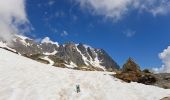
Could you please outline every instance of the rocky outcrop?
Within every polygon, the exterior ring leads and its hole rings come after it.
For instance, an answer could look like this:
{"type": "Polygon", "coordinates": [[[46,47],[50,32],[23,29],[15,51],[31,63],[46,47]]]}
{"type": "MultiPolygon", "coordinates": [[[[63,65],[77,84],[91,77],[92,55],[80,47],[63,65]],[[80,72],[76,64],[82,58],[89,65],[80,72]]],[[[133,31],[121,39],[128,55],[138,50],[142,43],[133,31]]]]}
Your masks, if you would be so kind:
{"type": "Polygon", "coordinates": [[[157,80],[155,76],[151,73],[146,73],[142,72],[140,77],[139,77],[137,81],[138,83],[142,83],[147,85],[151,85],[155,84],[155,83],[157,80]]]}
{"type": "Polygon", "coordinates": [[[117,74],[114,76],[126,82],[132,82],[130,81],[137,82],[139,77],[141,76],[140,72],[139,67],[130,57],[123,66],[121,71],[119,73],[115,73],[117,74]]]}
{"type": "Polygon", "coordinates": [[[154,75],[147,70],[141,71],[139,65],[135,63],[133,59],[129,58],[125,64],[124,63],[123,67],[122,71],[121,71],[115,75],[114,76],[126,82],[136,82],[145,84],[150,85],[154,84],[156,81],[156,79],[154,75]]]}
{"type": "Polygon", "coordinates": [[[99,61],[101,61],[101,65],[104,66],[105,66],[106,69],[113,69],[114,70],[119,69],[119,67],[117,63],[102,49],[95,50],[96,54],[97,53],[99,61]]]}
{"type": "MultiPolygon", "coordinates": [[[[135,82],[142,83],[148,85],[152,85],[160,87],[166,89],[170,89],[170,73],[162,73],[154,74],[150,72],[150,71],[146,69],[142,71],[140,69],[139,65],[135,63],[133,59],[129,58],[125,64],[123,66],[122,70],[117,72],[114,76],[124,81],[129,83],[130,82],[135,82]]],[[[164,100],[163,98],[162,100],[164,100]]]]}
{"type": "Polygon", "coordinates": [[[170,73],[160,73],[158,74],[154,74],[154,76],[155,76],[157,80],[155,84],[153,85],[158,86],[166,89],[170,89],[170,73]]]}
{"type": "Polygon", "coordinates": [[[123,66],[122,71],[122,72],[126,72],[124,73],[129,72],[133,72],[137,73],[141,72],[139,65],[135,63],[133,59],[131,58],[129,58],[123,66]]]}

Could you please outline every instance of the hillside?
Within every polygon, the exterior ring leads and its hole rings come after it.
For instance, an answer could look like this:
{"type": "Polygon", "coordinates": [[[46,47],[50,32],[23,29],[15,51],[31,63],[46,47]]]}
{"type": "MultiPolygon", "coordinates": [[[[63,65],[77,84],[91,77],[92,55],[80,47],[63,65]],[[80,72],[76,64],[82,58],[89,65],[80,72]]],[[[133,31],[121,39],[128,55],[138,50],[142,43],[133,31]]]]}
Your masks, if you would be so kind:
{"type": "Polygon", "coordinates": [[[170,89],[164,89],[153,86],[149,86],[132,82],[133,83],[126,83],[119,80],[111,76],[110,77],[111,72],[100,72],[92,71],[94,72],[84,71],[78,71],[74,70],[55,67],[37,62],[33,60],[29,59],[8,51],[0,48],[0,89],[0,100],[158,100],[162,98],[170,95],[170,89]],[[80,85],[81,93],[76,93],[76,85],[80,85]]]}

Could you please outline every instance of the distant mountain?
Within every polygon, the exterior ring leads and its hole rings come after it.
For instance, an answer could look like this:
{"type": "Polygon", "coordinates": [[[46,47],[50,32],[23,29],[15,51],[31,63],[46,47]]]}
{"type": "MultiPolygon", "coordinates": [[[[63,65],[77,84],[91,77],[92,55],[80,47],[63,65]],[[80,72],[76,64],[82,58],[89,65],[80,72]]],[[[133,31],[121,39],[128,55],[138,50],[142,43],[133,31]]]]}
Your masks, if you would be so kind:
{"type": "Polygon", "coordinates": [[[35,42],[34,40],[24,36],[19,35],[15,35],[14,38],[10,44],[6,44],[8,48],[9,48],[16,51],[18,53],[22,55],[38,61],[58,67],[70,68],[80,70],[98,70],[102,71],[103,70],[107,70],[112,71],[119,68],[118,64],[102,49],[100,49],[92,48],[92,47],[81,43],[77,44],[73,43],[74,42],[69,42],[62,45],[60,43],[60,45],[56,42],[51,41],[47,38],[42,41],[40,42],[42,43],[35,42]]]}

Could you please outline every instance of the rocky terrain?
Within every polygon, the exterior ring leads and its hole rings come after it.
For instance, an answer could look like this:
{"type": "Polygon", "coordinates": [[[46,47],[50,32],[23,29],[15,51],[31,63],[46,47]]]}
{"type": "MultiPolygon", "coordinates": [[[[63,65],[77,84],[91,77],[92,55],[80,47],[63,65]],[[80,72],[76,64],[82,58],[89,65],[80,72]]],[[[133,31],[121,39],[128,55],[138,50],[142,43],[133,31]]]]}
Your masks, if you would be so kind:
{"type": "Polygon", "coordinates": [[[119,67],[117,63],[102,49],[97,49],[81,43],[77,44],[70,42],[63,44],[59,44],[56,42],[51,41],[47,38],[43,40],[40,42],[36,42],[33,40],[27,37],[19,35],[16,35],[12,42],[13,43],[8,44],[3,41],[3,42],[5,46],[4,47],[0,47],[9,51],[19,54],[37,61],[43,63],[58,67],[68,68],[71,69],[89,71],[116,71],[115,77],[120,79],[126,82],[136,82],[145,84],[158,86],[163,88],[168,89],[170,88],[170,73],[166,73],[154,74],[150,72],[150,71],[146,69],[142,71],[137,63],[131,58],[128,59],[126,63],[121,67],[123,68],[119,70],[119,67]]]}
{"type": "Polygon", "coordinates": [[[166,89],[170,89],[170,73],[161,73],[159,74],[154,74],[154,76],[155,76],[157,80],[155,84],[154,85],[165,88],[166,89]]]}
{"type": "Polygon", "coordinates": [[[139,65],[135,63],[135,61],[131,58],[129,58],[126,63],[125,63],[120,71],[117,71],[117,72],[114,76],[124,81],[129,83],[132,82],[136,82],[148,85],[153,85],[167,89],[170,89],[170,73],[162,73],[156,74],[152,73],[148,70],[146,69],[142,71],[141,70],[139,65]]]}
{"type": "Polygon", "coordinates": [[[14,50],[18,53],[22,55],[30,58],[43,63],[52,65],[58,67],[69,68],[79,70],[100,71],[109,70],[107,71],[112,71],[118,69],[119,69],[119,67],[117,63],[102,49],[100,49],[92,48],[92,47],[81,43],[77,44],[70,42],[63,44],[59,44],[56,42],[51,41],[48,37],[47,39],[47,37],[40,42],[36,42],[33,40],[27,37],[19,35],[15,35],[14,38],[10,44],[6,44],[8,47],[14,50]]]}
{"type": "Polygon", "coordinates": [[[146,71],[141,71],[139,65],[135,63],[133,59],[131,58],[129,58],[125,64],[123,66],[122,70],[115,75],[115,77],[116,77],[123,80],[127,82],[132,82],[130,81],[135,82],[146,84],[149,85],[154,83],[156,82],[156,78],[148,71],[144,70],[146,71]]]}

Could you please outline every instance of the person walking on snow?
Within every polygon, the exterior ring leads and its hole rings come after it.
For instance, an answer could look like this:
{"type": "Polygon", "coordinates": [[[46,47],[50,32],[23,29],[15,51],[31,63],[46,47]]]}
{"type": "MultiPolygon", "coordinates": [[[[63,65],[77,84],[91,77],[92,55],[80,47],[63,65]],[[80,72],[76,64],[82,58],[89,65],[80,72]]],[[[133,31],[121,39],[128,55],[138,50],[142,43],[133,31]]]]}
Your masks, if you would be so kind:
{"type": "Polygon", "coordinates": [[[76,92],[79,93],[80,91],[80,86],[78,85],[76,85],[76,92]]]}

